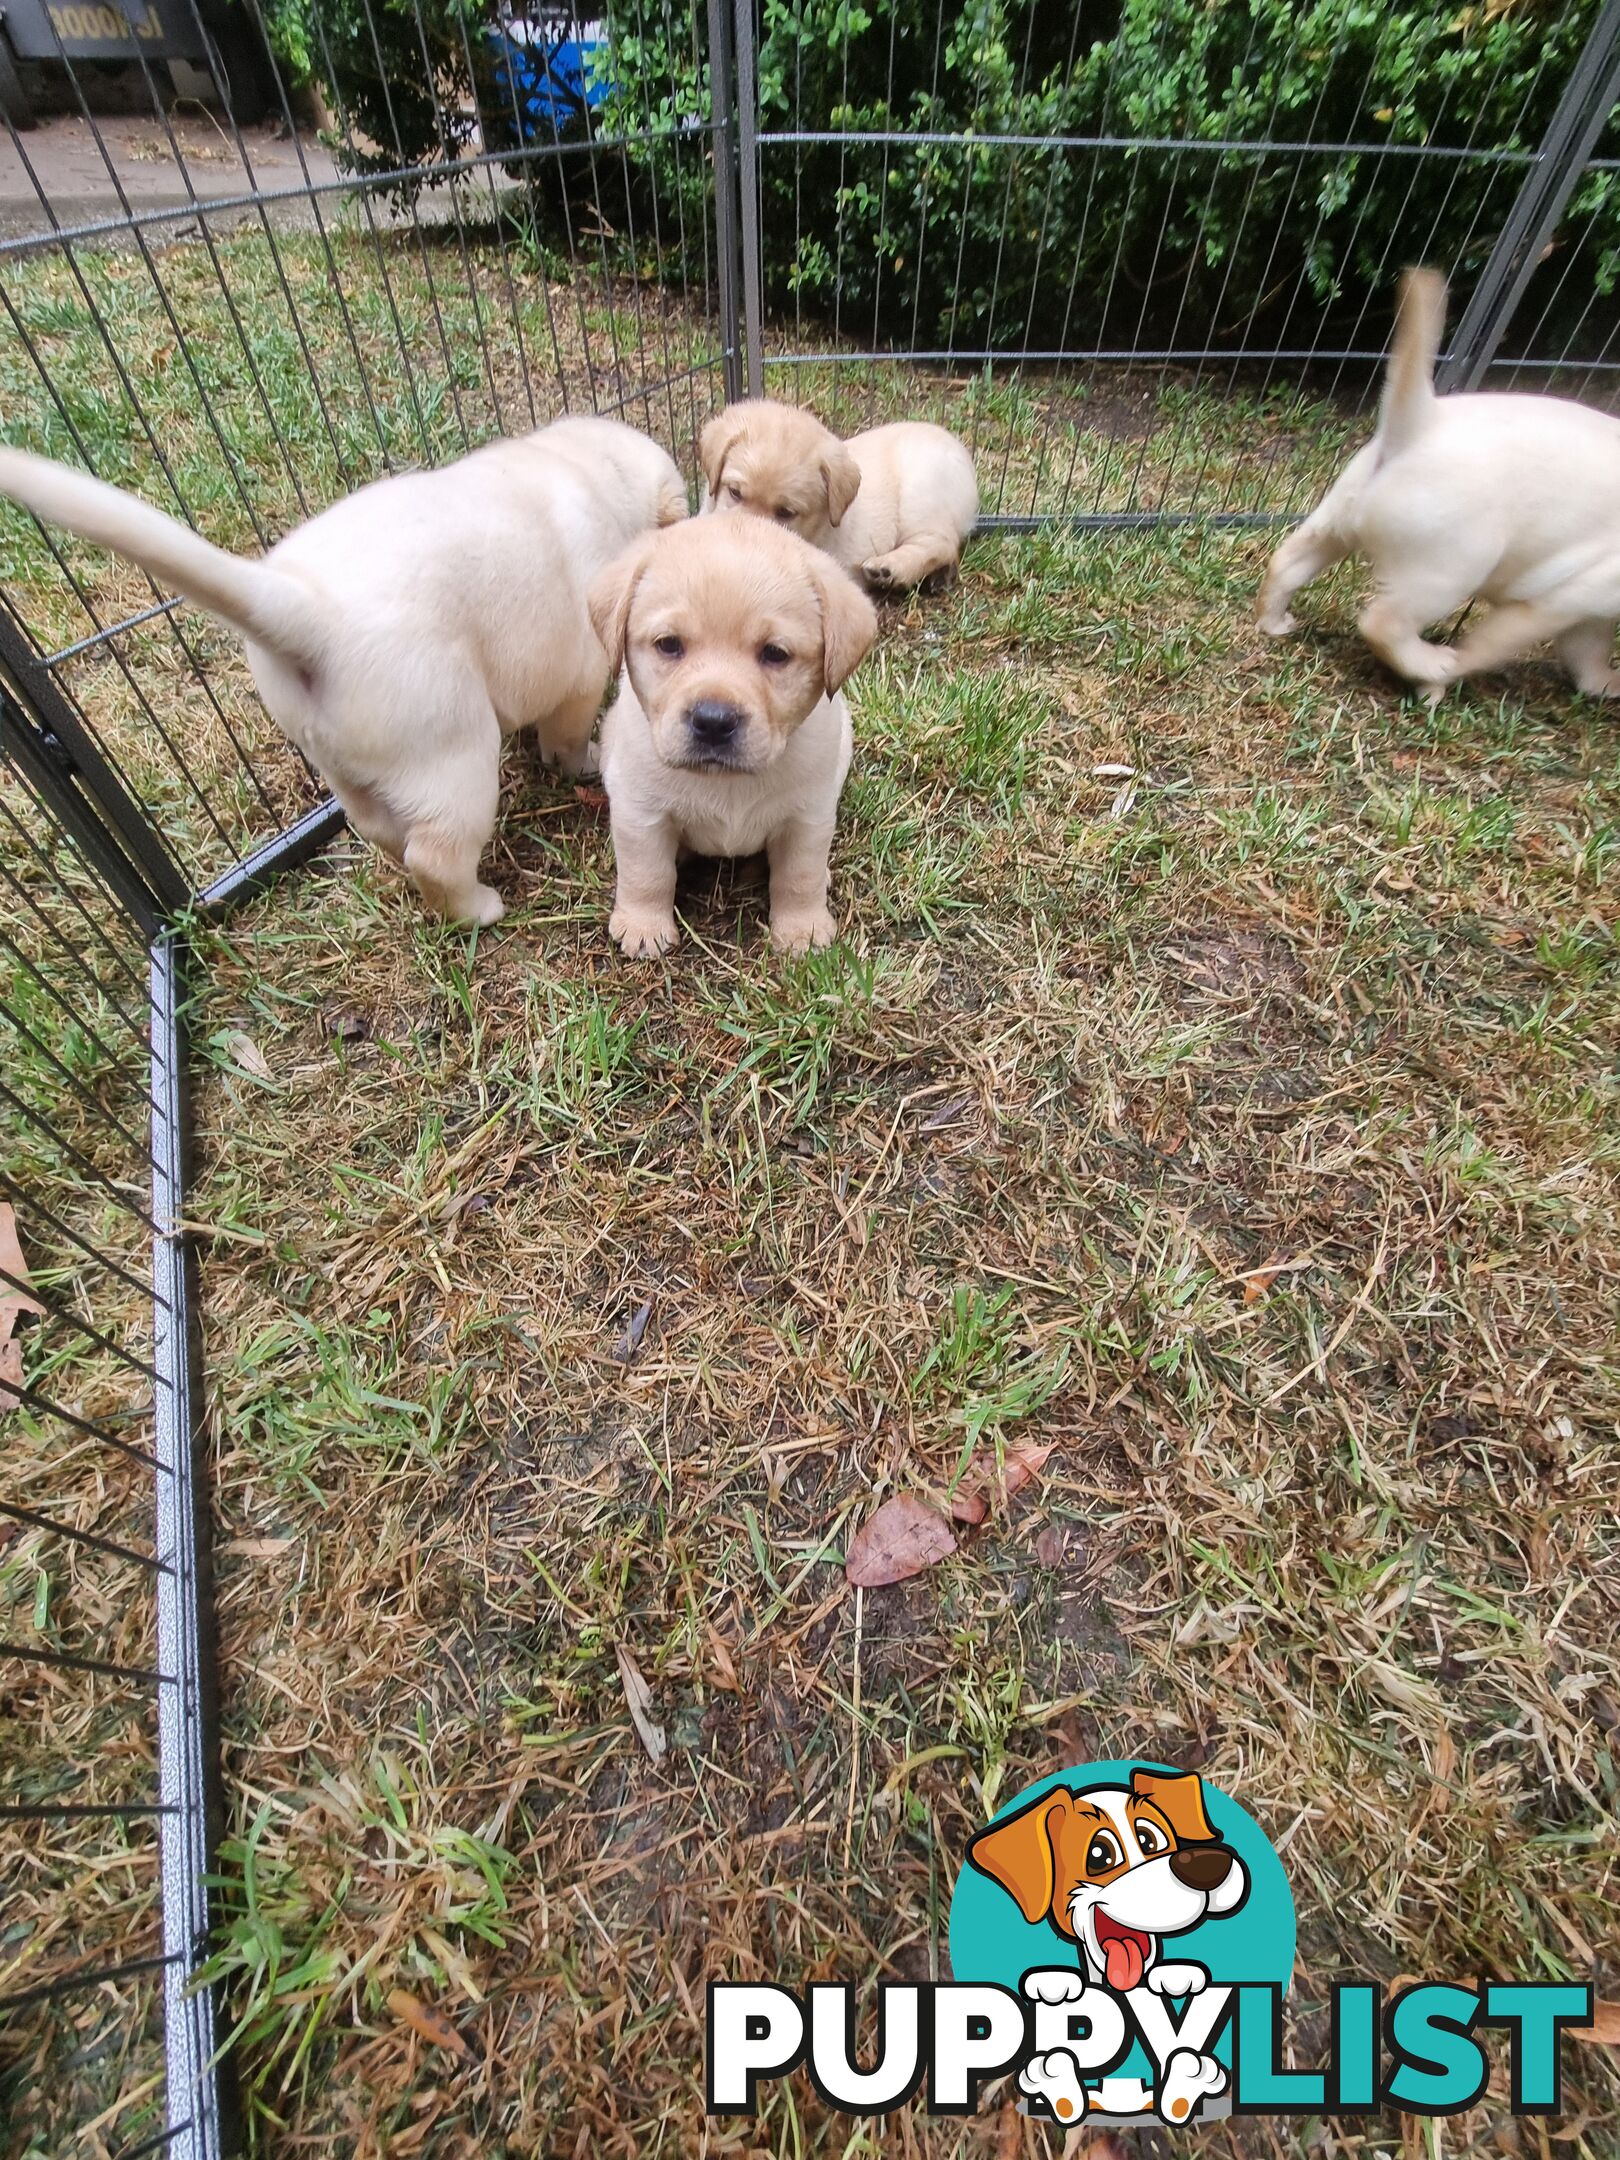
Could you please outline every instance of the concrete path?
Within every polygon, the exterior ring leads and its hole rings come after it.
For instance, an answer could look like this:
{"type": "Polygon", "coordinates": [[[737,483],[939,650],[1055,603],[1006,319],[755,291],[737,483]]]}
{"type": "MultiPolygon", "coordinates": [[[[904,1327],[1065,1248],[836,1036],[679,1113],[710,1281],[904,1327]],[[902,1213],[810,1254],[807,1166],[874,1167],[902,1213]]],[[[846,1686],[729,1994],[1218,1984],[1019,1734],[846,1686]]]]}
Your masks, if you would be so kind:
{"type": "MultiPolygon", "coordinates": [[[[241,130],[250,176],[228,125],[192,108],[168,122],[190,178],[189,192],[163,122],[150,116],[98,115],[94,124],[107,153],[105,157],[88,122],[77,116],[52,116],[24,135],[0,132],[0,240],[13,240],[51,229],[38,192],[43,190],[61,226],[84,226],[124,218],[119,188],[136,212],[188,207],[194,194],[201,201],[304,188],[310,181],[319,187],[340,179],[330,155],[311,133],[295,143],[262,126],[241,130]]],[[[292,229],[313,223],[307,196],[278,203],[271,210],[278,224],[292,229]]],[[[154,238],[180,230],[178,222],[156,226],[154,238]]],[[[335,215],[342,197],[335,193],[322,199],[335,215]]],[[[257,214],[249,208],[235,215],[252,219],[257,214]]]]}

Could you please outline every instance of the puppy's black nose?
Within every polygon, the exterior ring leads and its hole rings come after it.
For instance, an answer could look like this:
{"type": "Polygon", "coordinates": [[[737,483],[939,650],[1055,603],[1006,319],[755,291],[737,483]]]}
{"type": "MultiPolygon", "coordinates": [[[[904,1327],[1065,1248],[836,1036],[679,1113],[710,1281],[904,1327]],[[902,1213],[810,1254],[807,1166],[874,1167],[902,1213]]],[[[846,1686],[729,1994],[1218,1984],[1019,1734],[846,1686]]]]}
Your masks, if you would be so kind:
{"type": "Polygon", "coordinates": [[[1188,1887],[1206,1893],[1211,1892],[1225,1880],[1231,1868],[1233,1855],[1220,1845],[1206,1847],[1177,1849],[1170,1857],[1171,1872],[1179,1882],[1188,1887]]]}
{"type": "Polygon", "coordinates": [[[738,707],[721,701],[705,700],[693,704],[687,711],[687,724],[693,742],[706,749],[721,749],[730,746],[742,727],[744,716],[738,707]]]}

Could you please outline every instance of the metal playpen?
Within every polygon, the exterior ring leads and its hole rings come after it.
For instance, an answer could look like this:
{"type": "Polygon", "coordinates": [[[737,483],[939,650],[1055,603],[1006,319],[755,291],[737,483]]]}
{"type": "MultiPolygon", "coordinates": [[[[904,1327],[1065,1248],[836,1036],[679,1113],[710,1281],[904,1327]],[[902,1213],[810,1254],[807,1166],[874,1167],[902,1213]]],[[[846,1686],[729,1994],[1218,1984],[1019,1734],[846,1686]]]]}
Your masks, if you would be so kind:
{"type": "MultiPolygon", "coordinates": [[[[301,131],[288,69],[258,28],[273,135],[247,125],[235,102],[197,132],[138,36],[148,147],[175,185],[156,207],[132,197],[71,33],[59,50],[72,110],[104,165],[113,214],[69,221],[14,125],[9,154],[35,205],[0,248],[0,413],[7,435],[141,488],[221,541],[251,547],[361,481],[578,408],[623,414],[667,442],[690,474],[703,418],[744,393],[807,397],[836,425],[898,407],[947,417],[975,443],[989,526],[1286,520],[1316,478],[1300,403],[1350,429],[1373,395],[1393,276],[1404,258],[1439,260],[1454,284],[1448,386],[1546,385],[1601,399],[1620,370],[1612,296],[1620,157],[1601,154],[1620,82],[1620,0],[1537,20],[1533,34],[1435,80],[1420,123],[1379,107],[1384,32],[1343,9],[1216,8],[1232,37],[1197,122],[1171,93],[1200,30],[1178,5],[859,8],[618,0],[597,25],[537,17],[474,36],[466,13],[366,0],[342,18],[323,0],[297,15],[308,68],[335,90],[333,171],[301,131]],[[1037,396],[1037,423],[1014,438],[1003,401],[1037,396]],[[1212,450],[1212,416],[1227,411],[1236,433],[1212,450]]],[[[197,1336],[200,1258],[188,1223],[186,1002],[189,930],[296,868],[336,834],[338,813],[224,667],[222,633],[128,571],[10,514],[0,577],[0,2069],[12,2152],[213,2155],[231,2148],[221,2009],[205,1982],[218,1778],[210,1649],[206,1412],[197,1336]]]]}

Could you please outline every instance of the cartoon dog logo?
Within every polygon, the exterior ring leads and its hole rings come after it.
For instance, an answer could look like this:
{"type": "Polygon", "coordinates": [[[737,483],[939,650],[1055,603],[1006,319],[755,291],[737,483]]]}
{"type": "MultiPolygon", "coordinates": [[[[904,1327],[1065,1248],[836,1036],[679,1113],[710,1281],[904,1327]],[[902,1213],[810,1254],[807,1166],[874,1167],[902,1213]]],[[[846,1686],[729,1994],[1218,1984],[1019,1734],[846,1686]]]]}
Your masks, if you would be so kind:
{"type": "MultiPolygon", "coordinates": [[[[1244,1862],[1221,1839],[1208,1818],[1197,1774],[1133,1769],[1127,1786],[1055,1787],[974,1837],[967,1850],[971,1864],[1011,1895],[1027,1923],[1046,1920],[1060,1938],[1079,1947],[1083,1972],[1043,1971],[1029,1975],[1025,1991],[1048,2003],[1056,1986],[1075,2001],[1094,1985],[1123,1997],[1142,1987],[1159,1996],[1183,1997],[1201,1993],[1210,1983],[1206,1967],[1162,1958],[1162,1943],[1238,1910],[1249,1893],[1244,1862]]],[[[1225,2089],[1226,2071],[1213,2057],[1182,2050],[1156,2097],[1138,2088],[1128,2099],[1121,2088],[1141,2081],[1108,2079],[1089,2103],[1110,2113],[1157,2110],[1165,2120],[1185,2121],[1200,2098],[1225,2089]]],[[[1087,2106],[1072,2058],[1060,2049],[1031,2065],[1023,2089],[1066,2121],[1087,2106]]]]}

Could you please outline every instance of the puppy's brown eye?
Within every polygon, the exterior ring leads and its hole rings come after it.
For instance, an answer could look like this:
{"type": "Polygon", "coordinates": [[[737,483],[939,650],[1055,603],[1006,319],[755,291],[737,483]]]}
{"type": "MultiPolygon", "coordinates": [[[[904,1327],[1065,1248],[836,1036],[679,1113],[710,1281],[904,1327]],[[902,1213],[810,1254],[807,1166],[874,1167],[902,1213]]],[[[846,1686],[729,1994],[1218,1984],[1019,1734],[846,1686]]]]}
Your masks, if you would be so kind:
{"type": "Polygon", "coordinates": [[[762,665],[774,668],[788,664],[792,656],[786,649],[776,643],[767,643],[760,650],[759,658],[762,665]]]}
{"type": "Polygon", "coordinates": [[[727,484],[727,494],[732,501],[740,504],[743,499],[742,489],[734,484],[727,484]]]}
{"type": "Polygon", "coordinates": [[[1099,1832],[1090,1840],[1085,1857],[1085,1868],[1089,1874],[1098,1874],[1116,1867],[1121,1863],[1123,1856],[1115,1838],[1109,1832],[1099,1832]]]}
{"type": "Polygon", "coordinates": [[[658,637],[653,641],[655,651],[667,659],[678,660],[684,656],[684,642],[677,636],[671,634],[658,637]]]}
{"type": "Polygon", "coordinates": [[[791,508],[787,506],[777,506],[773,513],[776,521],[784,523],[791,522],[793,515],[791,508]]]}
{"type": "Polygon", "coordinates": [[[1170,1850],[1170,1840],[1158,1825],[1149,1820],[1144,1819],[1136,1822],[1134,1826],[1136,1839],[1141,1851],[1148,1856],[1158,1855],[1170,1850]]]}

